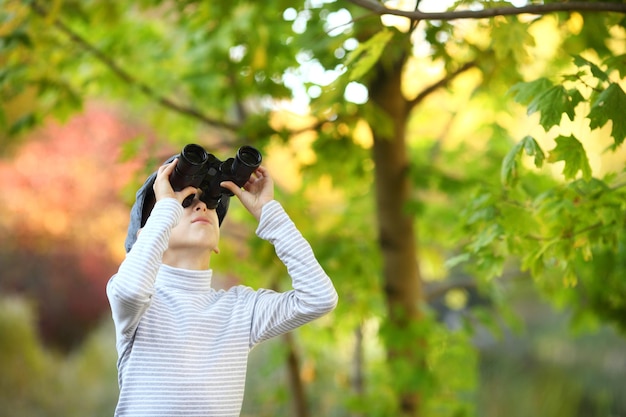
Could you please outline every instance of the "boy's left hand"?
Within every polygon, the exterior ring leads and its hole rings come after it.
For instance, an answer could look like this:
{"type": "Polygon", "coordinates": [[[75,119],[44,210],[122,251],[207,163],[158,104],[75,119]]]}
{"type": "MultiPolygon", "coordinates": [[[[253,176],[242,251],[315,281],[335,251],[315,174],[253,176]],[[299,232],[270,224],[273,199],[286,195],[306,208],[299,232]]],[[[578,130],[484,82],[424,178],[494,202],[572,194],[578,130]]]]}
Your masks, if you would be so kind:
{"type": "Polygon", "coordinates": [[[248,211],[258,220],[260,219],[263,206],[274,199],[274,187],[273,180],[267,170],[261,165],[250,177],[247,183],[241,188],[231,181],[223,181],[220,185],[233,193],[241,202],[248,211]]]}

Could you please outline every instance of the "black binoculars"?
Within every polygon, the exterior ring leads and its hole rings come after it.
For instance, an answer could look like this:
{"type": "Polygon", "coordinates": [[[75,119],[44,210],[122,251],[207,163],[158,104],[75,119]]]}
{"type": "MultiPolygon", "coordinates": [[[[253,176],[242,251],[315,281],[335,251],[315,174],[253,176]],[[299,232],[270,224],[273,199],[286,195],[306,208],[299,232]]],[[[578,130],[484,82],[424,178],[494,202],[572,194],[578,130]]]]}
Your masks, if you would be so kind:
{"type": "MultiPolygon", "coordinates": [[[[195,144],[190,144],[185,146],[179,156],[178,162],[170,177],[170,182],[174,191],[179,191],[189,186],[197,187],[202,191],[199,198],[211,209],[217,208],[223,195],[230,197],[234,194],[219,185],[224,181],[231,181],[241,187],[247,182],[254,171],[260,166],[262,158],[261,153],[252,146],[244,146],[239,148],[234,158],[229,158],[222,161],[210,153],[206,152],[204,148],[195,144]]],[[[188,207],[195,196],[195,194],[186,198],[183,202],[183,207],[188,207]]]]}

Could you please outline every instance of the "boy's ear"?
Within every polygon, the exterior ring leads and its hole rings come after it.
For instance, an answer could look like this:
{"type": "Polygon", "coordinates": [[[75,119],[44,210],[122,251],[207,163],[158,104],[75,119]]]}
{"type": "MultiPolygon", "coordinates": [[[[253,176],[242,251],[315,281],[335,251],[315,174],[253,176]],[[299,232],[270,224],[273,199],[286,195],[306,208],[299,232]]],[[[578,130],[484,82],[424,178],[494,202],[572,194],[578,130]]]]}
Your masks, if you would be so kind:
{"type": "Polygon", "coordinates": [[[216,246],[217,247],[213,248],[213,252],[216,254],[219,254],[220,252],[219,248],[216,246]]]}

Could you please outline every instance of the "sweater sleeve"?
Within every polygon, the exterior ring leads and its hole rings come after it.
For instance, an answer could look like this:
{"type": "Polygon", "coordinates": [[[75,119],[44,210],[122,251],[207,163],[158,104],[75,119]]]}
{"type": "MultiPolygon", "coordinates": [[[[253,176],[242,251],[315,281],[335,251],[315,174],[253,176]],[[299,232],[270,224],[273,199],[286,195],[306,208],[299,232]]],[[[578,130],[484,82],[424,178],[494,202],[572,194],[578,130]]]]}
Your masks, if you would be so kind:
{"type": "Polygon", "coordinates": [[[167,248],[171,230],[180,220],[183,210],[182,206],[174,198],[167,198],[157,202],[137,240],[121,265],[117,273],[109,280],[106,290],[112,312],[113,320],[115,325],[118,351],[126,340],[132,337],[142,316],[150,305],[157,273],[161,264],[163,254],[167,248]]]}
{"type": "Polygon", "coordinates": [[[292,290],[282,293],[266,290],[258,291],[252,319],[251,347],[262,341],[287,332],[326,314],[336,307],[338,300],[338,295],[331,281],[315,257],[311,248],[282,207],[277,201],[272,201],[264,205],[259,225],[256,232],[259,237],[270,242],[274,247],[278,257],[286,267],[292,281],[292,290]]]}

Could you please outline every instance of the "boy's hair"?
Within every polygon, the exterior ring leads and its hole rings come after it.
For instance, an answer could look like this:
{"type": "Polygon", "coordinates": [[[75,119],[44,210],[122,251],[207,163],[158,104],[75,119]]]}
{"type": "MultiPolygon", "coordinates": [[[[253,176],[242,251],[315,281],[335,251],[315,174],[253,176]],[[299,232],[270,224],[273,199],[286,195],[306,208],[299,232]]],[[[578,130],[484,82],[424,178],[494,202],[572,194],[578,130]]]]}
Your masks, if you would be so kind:
{"type": "MultiPolygon", "coordinates": [[[[125,242],[125,249],[128,254],[137,239],[137,233],[145,224],[155,204],[156,200],[154,193],[153,186],[158,172],[153,172],[146,180],[136,193],[136,199],[131,209],[130,218],[127,235],[125,242]]],[[[223,195],[216,209],[220,227],[228,210],[230,199],[227,195],[223,195]]],[[[170,163],[180,155],[176,154],[166,160],[164,165],[170,163]]]]}

